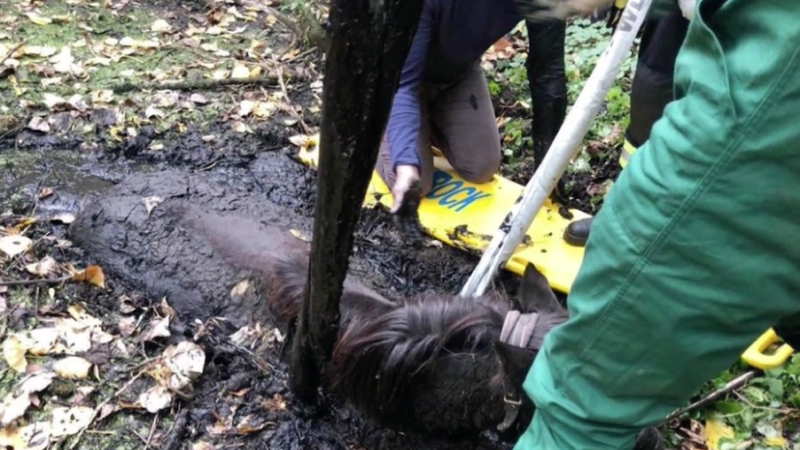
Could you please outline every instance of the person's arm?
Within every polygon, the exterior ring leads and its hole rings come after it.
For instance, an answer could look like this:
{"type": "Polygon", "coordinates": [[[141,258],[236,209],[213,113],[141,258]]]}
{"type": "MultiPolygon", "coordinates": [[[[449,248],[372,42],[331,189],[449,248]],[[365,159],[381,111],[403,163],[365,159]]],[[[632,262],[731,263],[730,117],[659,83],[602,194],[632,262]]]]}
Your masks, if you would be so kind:
{"type": "Polygon", "coordinates": [[[420,161],[417,150],[417,141],[420,128],[421,113],[418,98],[419,87],[423,74],[434,22],[433,10],[430,0],[425,0],[417,29],[407,57],[401,72],[398,89],[394,97],[392,107],[387,126],[387,135],[391,158],[391,166],[393,171],[398,165],[410,165],[420,169],[420,161]]]}
{"type": "Polygon", "coordinates": [[[534,22],[526,21],[529,44],[529,51],[526,66],[533,109],[532,135],[534,142],[534,167],[538,168],[565,118],[567,103],[567,83],[565,71],[565,42],[566,22],[561,20],[548,20],[550,21],[534,22]]]}

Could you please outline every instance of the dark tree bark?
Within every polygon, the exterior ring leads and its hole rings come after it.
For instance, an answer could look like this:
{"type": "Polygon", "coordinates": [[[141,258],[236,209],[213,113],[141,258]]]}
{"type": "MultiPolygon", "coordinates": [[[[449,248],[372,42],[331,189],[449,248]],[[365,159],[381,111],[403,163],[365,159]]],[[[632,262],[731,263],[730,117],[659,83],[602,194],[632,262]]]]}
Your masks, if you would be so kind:
{"type": "Polygon", "coordinates": [[[319,159],[317,178],[317,198],[309,274],[302,311],[292,337],[291,360],[292,388],[299,398],[310,403],[315,402],[320,375],[329,360],[338,333],[339,301],[352,249],[354,232],[376,160],[380,142],[398,83],[401,69],[410,47],[422,9],[423,0],[332,0],[330,8],[330,40],[326,57],[319,159]]]}

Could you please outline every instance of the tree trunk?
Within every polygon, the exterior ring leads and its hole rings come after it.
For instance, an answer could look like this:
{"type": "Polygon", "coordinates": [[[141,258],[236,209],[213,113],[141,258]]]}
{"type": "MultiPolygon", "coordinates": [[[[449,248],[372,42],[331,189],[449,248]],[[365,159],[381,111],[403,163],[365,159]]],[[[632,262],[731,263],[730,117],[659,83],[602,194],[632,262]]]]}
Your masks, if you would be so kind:
{"type": "Polygon", "coordinates": [[[332,0],[330,8],[330,43],[326,57],[319,159],[317,178],[317,198],[309,274],[303,305],[292,341],[291,358],[292,388],[301,400],[311,403],[315,401],[322,371],[329,361],[339,329],[339,300],[352,249],[353,235],[376,161],[383,130],[387,122],[402,67],[410,47],[422,9],[423,0],[332,0]]]}

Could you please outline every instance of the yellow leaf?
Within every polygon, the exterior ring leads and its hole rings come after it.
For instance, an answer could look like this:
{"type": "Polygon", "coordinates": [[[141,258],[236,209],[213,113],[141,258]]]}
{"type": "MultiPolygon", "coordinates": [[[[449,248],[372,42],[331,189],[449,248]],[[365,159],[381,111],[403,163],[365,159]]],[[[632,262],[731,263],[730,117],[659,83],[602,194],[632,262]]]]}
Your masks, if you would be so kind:
{"type": "Polygon", "coordinates": [[[774,436],[772,437],[767,437],[764,439],[764,443],[772,447],[786,448],[786,441],[783,437],[779,436],[774,436]]]}
{"type": "Polygon", "coordinates": [[[253,111],[253,115],[257,117],[265,118],[270,116],[275,109],[275,107],[273,104],[265,102],[257,102],[253,111]]]}
{"type": "Polygon", "coordinates": [[[720,421],[710,420],[705,422],[704,432],[708,449],[717,449],[721,438],[733,438],[734,434],[733,430],[720,421]]]}
{"type": "Polygon", "coordinates": [[[37,25],[46,25],[52,23],[52,20],[49,18],[41,16],[33,12],[27,12],[29,13],[25,13],[25,14],[31,21],[32,22],[37,25]]]}
{"type": "Polygon", "coordinates": [[[6,337],[3,343],[4,358],[9,366],[14,370],[20,373],[24,373],[27,367],[27,362],[25,358],[26,349],[21,341],[14,335],[6,337]]]}

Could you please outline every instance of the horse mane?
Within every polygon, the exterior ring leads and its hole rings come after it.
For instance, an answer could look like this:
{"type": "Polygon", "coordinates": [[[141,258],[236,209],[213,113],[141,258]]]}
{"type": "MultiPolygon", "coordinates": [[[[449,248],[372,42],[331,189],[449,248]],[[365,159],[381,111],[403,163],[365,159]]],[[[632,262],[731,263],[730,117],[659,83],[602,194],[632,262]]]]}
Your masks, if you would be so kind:
{"type": "Polygon", "coordinates": [[[443,351],[452,354],[473,353],[482,350],[489,351],[493,342],[497,340],[509,305],[499,295],[490,294],[474,298],[462,298],[455,296],[425,296],[409,300],[397,308],[380,315],[359,318],[344,329],[333,352],[328,378],[331,389],[349,400],[372,417],[403,413],[404,392],[411,382],[425,376],[432,364],[443,351]]]}

